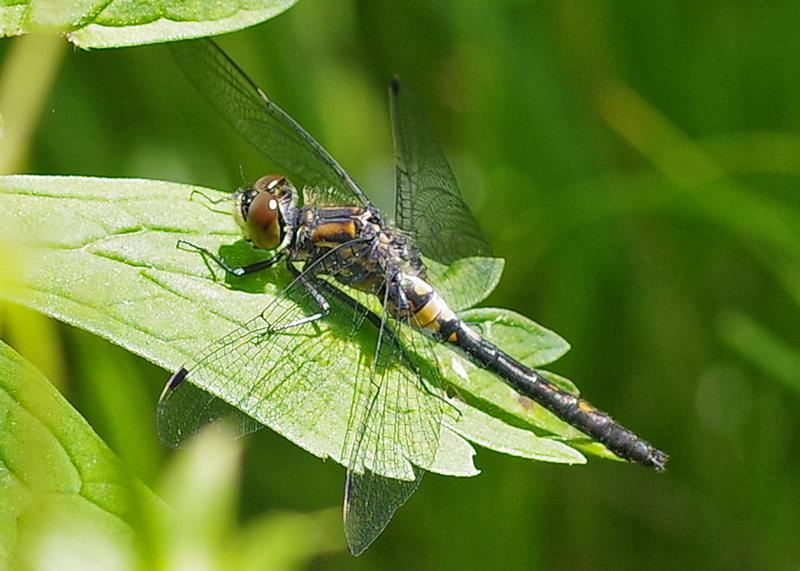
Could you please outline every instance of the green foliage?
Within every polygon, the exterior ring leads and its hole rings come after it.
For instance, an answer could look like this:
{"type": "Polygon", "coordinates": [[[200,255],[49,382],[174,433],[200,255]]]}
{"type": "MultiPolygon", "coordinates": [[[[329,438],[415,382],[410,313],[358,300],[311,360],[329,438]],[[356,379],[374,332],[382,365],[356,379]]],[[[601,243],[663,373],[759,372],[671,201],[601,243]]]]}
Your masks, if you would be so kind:
{"type": "Polygon", "coordinates": [[[800,392],[800,351],[744,314],[733,313],[723,315],[719,323],[720,336],[726,343],[741,354],[744,358],[763,371],[776,381],[784,383],[786,387],[796,393],[800,392]]]}
{"type": "Polygon", "coordinates": [[[2,519],[0,526],[3,547],[0,551],[0,567],[11,568],[19,564],[20,550],[29,549],[31,556],[45,556],[48,550],[37,542],[57,541],[58,529],[80,529],[82,537],[90,538],[89,552],[95,548],[102,552],[104,543],[108,542],[130,550],[139,508],[148,503],[156,510],[162,508],[149,491],[131,480],[122,465],[86,422],[41,374],[4,344],[0,343],[0,416],[2,427],[0,435],[0,500],[2,519]]]}
{"type": "Polygon", "coordinates": [[[163,568],[201,567],[207,569],[292,569],[311,556],[342,549],[337,512],[330,511],[304,515],[284,514],[263,518],[240,530],[236,525],[241,445],[219,431],[202,433],[186,450],[181,452],[161,477],[159,499],[133,477],[83,419],[37,370],[0,342],[0,414],[4,431],[0,434],[0,533],[3,537],[0,564],[4,568],[23,568],[77,570],[95,565],[107,569],[163,568]]]}
{"type": "Polygon", "coordinates": [[[290,8],[298,0],[256,0],[243,3],[239,1],[218,1],[210,3],[177,1],[157,2],[129,2],[118,0],[96,4],[74,0],[55,3],[36,0],[29,0],[0,6],[0,37],[35,32],[67,32],[68,39],[76,45],[86,49],[130,46],[214,35],[242,29],[263,22],[290,8]]]}
{"type": "MultiPolygon", "coordinates": [[[[274,299],[279,290],[275,281],[256,276],[228,286],[216,282],[213,268],[197,252],[176,248],[177,240],[193,240],[228,257],[235,230],[231,213],[218,209],[208,198],[212,190],[157,181],[71,177],[0,176],[0,238],[20,259],[16,280],[0,290],[4,297],[91,331],[172,370],[225,331],[243,325],[274,299]],[[67,230],[55,236],[43,235],[40,229],[66,223],[67,230]],[[198,262],[193,268],[182,257],[198,262]]],[[[350,335],[337,334],[338,326],[329,319],[321,324],[303,326],[275,344],[289,343],[291,356],[303,364],[301,377],[289,362],[270,373],[271,381],[291,387],[285,400],[269,389],[270,397],[256,395],[247,370],[262,363],[243,363],[244,372],[227,370],[220,375],[234,380],[223,384],[203,376],[199,389],[206,390],[318,456],[332,458],[349,468],[362,469],[341,453],[352,429],[352,388],[345,382],[359,366],[365,346],[374,346],[350,335]],[[319,352],[319,339],[325,339],[324,351],[319,352]]],[[[579,433],[493,379],[447,348],[439,347],[437,361],[426,365],[442,370],[445,384],[459,395],[439,440],[435,460],[425,469],[447,475],[470,476],[478,473],[473,464],[474,452],[468,441],[504,453],[537,460],[566,463],[584,463],[583,455],[559,439],[584,440],[579,433]],[[538,436],[531,428],[543,429],[558,438],[538,436]]],[[[526,363],[538,367],[560,357],[569,347],[560,337],[511,311],[495,309],[465,311],[463,317],[481,330],[487,339],[500,343],[526,363]]],[[[434,264],[430,279],[460,306],[486,298],[499,280],[503,261],[478,258],[461,260],[448,269],[434,264]]],[[[390,440],[392,432],[367,428],[366,434],[383,434],[381,440],[359,446],[393,447],[419,446],[420,451],[404,447],[409,458],[424,457],[427,442],[390,440]]],[[[409,368],[398,367],[399,382],[386,385],[388,403],[405,403],[390,391],[422,390],[409,368]]],[[[405,478],[405,471],[388,462],[370,464],[372,472],[390,478],[405,478]]],[[[414,422],[408,415],[425,415],[426,410],[388,410],[381,413],[403,415],[408,426],[430,422],[426,417],[414,422]]],[[[210,550],[215,542],[203,539],[202,529],[189,536],[210,550]]],[[[196,426],[203,418],[170,419],[171,424],[196,426]]],[[[258,254],[239,244],[239,254],[252,257],[258,254]]],[[[193,389],[189,398],[206,399],[193,389]]],[[[203,519],[189,513],[190,522],[203,519]]]]}
{"type": "Polygon", "coordinates": [[[430,279],[435,283],[440,293],[454,311],[459,311],[473,307],[490,295],[500,281],[504,265],[504,260],[495,258],[462,258],[447,266],[438,263],[433,260],[425,260],[430,279]]]}
{"type": "Polygon", "coordinates": [[[157,560],[163,569],[196,568],[223,570],[293,569],[301,567],[308,559],[322,554],[340,551],[343,547],[339,510],[329,510],[305,514],[280,513],[260,518],[241,528],[237,523],[241,442],[233,440],[226,430],[201,432],[187,449],[181,451],[164,473],[158,488],[159,494],[171,508],[170,516],[154,518],[148,523],[155,536],[157,560]]]}
{"type": "MultiPolygon", "coordinates": [[[[391,211],[393,161],[385,95],[387,79],[397,73],[421,95],[471,208],[495,253],[506,259],[503,278],[485,304],[510,308],[562,332],[575,348],[558,362],[558,370],[577,380],[586,397],[672,454],[665,476],[613,462],[590,462],[580,469],[486,453],[476,458],[481,477],[464,479],[430,477],[394,520],[388,532],[355,563],[362,568],[630,569],[668,565],[677,568],[797,569],[800,550],[796,447],[800,433],[794,364],[800,343],[799,140],[797,3],[531,3],[512,1],[488,3],[392,1],[308,2],[261,26],[220,39],[225,49],[277,100],[332,152],[386,212],[391,211]]],[[[0,97],[4,132],[0,160],[4,172],[73,173],[183,181],[229,190],[274,169],[234,135],[182,78],[163,47],[85,53],[64,48],[60,74],[45,73],[41,47],[14,68],[54,79],[39,82],[12,72],[13,42],[0,42],[0,91],[40,112],[39,121],[25,120],[0,97]]],[[[241,521],[250,523],[275,506],[307,511],[329,506],[340,497],[342,472],[263,430],[249,440],[243,473],[241,521]]],[[[121,456],[108,421],[98,422],[101,399],[74,373],[111,349],[95,337],[75,352],[72,330],[58,325],[53,340],[64,339],[63,390],[121,456]]],[[[131,356],[140,369],[128,384],[147,387],[143,394],[120,383],[118,398],[151,411],[165,374],[131,356]]],[[[315,568],[336,569],[350,563],[345,553],[315,561],[315,568]]],[[[10,279],[17,264],[1,253],[0,280],[10,279]]],[[[152,449],[140,458],[166,456],[143,418],[152,449]]],[[[70,230],[66,223],[36,229],[50,239],[70,230]]],[[[279,543],[285,548],[317,536],[301,533],[279,543]]],[[[206,270],[192,257],[171,253],[200,272],[206,270]]],[[[301,516],[275,531],[312,524],[301,516]]],[[[3,334],[9,336],[11,315],[4,313],[3,334]]],[[[30,330],[32,345],[47,344],[30,330]]]]}
{"type": "MultiPolygon", "coordinates": [[[[0,238],[21,247],[18,282],[0,295],[98,334],[172,371],[226,332],[247,322],[273,300],[286,278],[280,270],[226,284],[218,282],[202,256],[176,248],[177,239],[192,240],[212,250],[253,258],[259,254],[242,244],[232,246],[237,232],[231,213],[219,210],[206,199],[214,190],[155,181],[72,177],[0,176],[0,238]],[[65,226],[57,235],[42,235],[41,228],[65,226]]],[[[327,323],[309,325],[280,343],[292,343],[291,355],[304,359],[302,379],[288,365],[272,372],[278,386],[282,375],[293,385],[291,402],[277,398],[253,398],[253,387],[247,382],[220,383],[206,378],[201,389],[209,391],[321,458],[330,457],[347,466],[350,459],[341,454],[351,416],[352,388],[340,380],[350,378],[364,348],[359,340],[337,333],[339,326],[327,323]],[[326,338],[324,352],[318,351],[320,338],[326,338]]],[[[438,349],[438,360],[444,363],[445,380],[468,404],[452,422],[453,433],[443,436],[432,471],[454,475],[475,475],[472,448],[457,435],[479,443],[484,447],[527,457],[567,463],[584,462],[582,455],[559,441],[545,439],[502,422],[493,422],[487,430],[477,421],[483,417],[473,406],[504,416],[509,423],[539,427],[561,438],[583,439],[576,431],[520,396],[445,347],[438,349]]],[[[484,309],[464,313],[464,317],[529,365],[540,366],[560,357],[569,347],[559,336],[508,310],[484,309]]],[[[501,262],[476,257],[431,274],[443,291],[464,303],[485,298],[499,279],[501,262]]],[[[404,477],[388,465],[375,467],[389,477],[404,477]]],[[[386,437],[374,446],[399,446],[386,437]]],[[[227,370],[235,380],[249,375],[227,370]]],[[[410,373],[402,382],[416,384],[410,373]]],[[[385,389],[406,390],[402,385],[385,389]]]]}

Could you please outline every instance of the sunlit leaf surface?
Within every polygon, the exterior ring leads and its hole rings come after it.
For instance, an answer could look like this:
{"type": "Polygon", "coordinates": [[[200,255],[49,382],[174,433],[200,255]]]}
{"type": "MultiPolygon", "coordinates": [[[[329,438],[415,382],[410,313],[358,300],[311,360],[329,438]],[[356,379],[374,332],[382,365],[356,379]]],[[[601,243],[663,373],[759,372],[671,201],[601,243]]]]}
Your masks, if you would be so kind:
{"type": "Polygon", "coordinates": [[[207,2],[189,2],[174,0],[155,2],[133,2],[114,0],[109,2],[28,0],[0,6],[0,37],[47,31],[66,32],[70,41],[83,48],[121,47],[215,35],[241,29],[268,20],[292,6],[297,0],[254,0],[245,2],[234,0],[207,2]]]}
{"type": "MultiPolygon", "coordinates": [[[[213,195],[216,191],[155,181],[23,176],[0,178],[0,237],[20,248],[19,284],[2,292],[7,297],[104,337],[172,371],[178,368],[206,345],[258,314],[288,280],[283,267],[227,283],[204,262],[201,256],[175,248],[178,238],[190,239],[218,252],[232,263],[246,262],[260,255],[240,241],[231,216],[192,191],[213,195]]],[[[239,407],[315,455],[347,463],[340,455],[354,389],[348,383],[360,349],[357,340],[344,338],[330,321],[319,324],[319,334],[330,338],[330,348],[321,354],[309,335],[308,346],[315,360],[324,359],[329,376],[343,382],[326,384],[325,394],[307,393],[318,405],[310,414],[307,406],[268,415],[242,397],[250,387],[218,383],[200,387],[239,407]]],[[[445,347],[440,349],[437,359],[448,363],[443,368],[445,380],[466,403],[517,424],[537,426],[560,436],[575,436],[574,430],[556,421],[445,347]]],[[[511,312],[487,309],[465,313],[466,318],[479,324],[487,338],[498,341],[529,364],[549,363],[568,348],[558,336],[511,312]]],[[[509,450],[503,432],[512,428],[500,422],[490,431],[476,431],[467,423],[442,439],[435,464],[428,469],[447,474],[474,475],[473,452],[460,435],[497,450],[509,450]]],[[[469,262],[438,275],[442,291],[464,291],[460,298],[469,301],[484,298],[496,281],[500,264],[476,259],[480,272],[468,267],[469,262]],[[470,292],[467,279],[482,272],[487,278],[470,292]]],[[[582,461],[575,451],[557,446],[547,459],[565,462],[582,461]]]]}

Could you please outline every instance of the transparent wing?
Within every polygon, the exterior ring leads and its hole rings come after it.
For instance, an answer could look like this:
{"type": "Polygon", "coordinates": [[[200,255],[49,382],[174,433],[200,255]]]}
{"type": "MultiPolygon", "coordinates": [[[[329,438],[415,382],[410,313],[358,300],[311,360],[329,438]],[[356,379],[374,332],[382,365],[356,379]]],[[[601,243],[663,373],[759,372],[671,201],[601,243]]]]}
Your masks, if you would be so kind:
{"type": "Polygon", "coordinates": [[[244,436],[263,428],[262,424],[226,402],[190,383],[182,383],[182,379],[175,378],[182,373],[180,371],[168,381],[157,410],[156,421],[160,439],[167,446],[175,448],[180,446],[190,437],[203,427],[213,424],[222,426],[236,438],[244,436]],[[183,384],[176,386],[176,382],[183,384]]]}
{"type": "Polygon", "coordinates": [[[414,235],[417,245],[424,255],[444,264],[449,264],[458,259],[473,256],[491,256],[491,249],[483,237],[476,220],[463,200],[457,183],[442,150],[430,129],[421,108],[408,90],[395,78],[389,87],[390,107],[396,158],[396,218],[399,226],[414,235]]]}
{"type": "Polygon", "coordinates": [[[415,468],[415,481],[403,481],[386,478],[369,473],[359,475],[352,471],[348,471],[345,485],[344,512],[345,533],[349,551],[354,555],[360,555],[383,531],[398,508],[402,506],[417,489],[424,474],[423,470],[415,468]]]}
{"type": "Polygon", "coordinates": [[[355,182],[329,153],[293,119],[270,100],[266,94],[211,40],[203,39],[176,43],[171,48],[174,58],[191,83],[203,94],[219,114],[223,117],[252,145],[269,157],[289,174],[299,176],[306,184],[324,189],[329,195],[330,203],[371,205],[369,200],[355,182]]]}
{"type": "Polygon", "coordinates": [[[413,467],[429,467],[433,462],[439,442],[444,399],[437,370],[421,361],[420,356],[414,349],[414,332],[394,320],[387,319],[385,313],[378,329],[374,354],[369,364],[359,369],[360,378],[355,383],[362,389],[354,392],[345,447],[351,458],[346,464],[350,470],[362,475],[367,472],[402,480],[413,481],[415,477],[413,467]]]}
{"type": "Polygon", "coordinates": [[[244,432],[265,424],[313,453],[333,458],[358,474],[368,472],[408,482],[414,480],[414,466],[427,467],[433,462],[438,445],[443,399],[419,382],[419,369],[403,352],[399,336],[365,325],[368,310],[350,298],[349,304],[332,294],[335,286],[331,283],[337,272],[348,272],[347,266],[327,271],[327,278],[315,277],[311,267],[303,275],[313,280],[331,305],[331,314],[321,321],[303,322],[320,309],[299,280],[294,280],[263,312],[211,344],[172,378],[158,406],[159,428],[166,443],[179,441],[200,424],[190,419],[215,419],[226,414],[231,406],[245,414],[244,432]],[[199,393],[192,383],[208,394],[199,393]]]}
{"type": "MultiPolygon", "coordinates": [[[[421,467],[432,465],[441,434],[441,416],[455,411],[447,405],[442,389],[443,384],[430,339],[393,320],[384,324],[384,339],[381,343],[379,353],[394,361],[409,364],[404,368],[415,373],[416,405],[430,410],[423,417],[429,419],[430,424],[413,426],[403,422],[395,423],[395,427],[407,432],[402,439],[417,442],[413,448],[426,455],[414,459],[411,473],[404,479],[388,478],[372,471],[371,466],[392,463],[394,459],[386,455],[386,449],[372,447],[381,456],[378,461],[357,463],[353,461],[352,466],[363,466],[364,470],[349,469],[346,480],[344,502],[344,520],[347,543],[352,554],[357,555],[364,551],[383,531],[399,507],[403,505],[418,487],[425,472],[421,467]]],[[[372,399],[379,401],[378,391],[373,391],[372,399]]],[[[370,409],[359,408],[369,414],[370,409]]],[[[396,411],[402,416],[405,411],[396,411]]],[[[358,446],[353,451],[358,454],[358,446]]]]}

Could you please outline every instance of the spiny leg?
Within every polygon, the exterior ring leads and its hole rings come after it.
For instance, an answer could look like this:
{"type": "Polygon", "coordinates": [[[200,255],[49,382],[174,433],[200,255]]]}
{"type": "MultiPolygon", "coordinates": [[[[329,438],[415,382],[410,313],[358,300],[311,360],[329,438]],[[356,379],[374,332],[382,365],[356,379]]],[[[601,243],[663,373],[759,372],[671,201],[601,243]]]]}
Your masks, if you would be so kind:
{"type": "MultiPolygon", "coordinates": [[[[326,293],[335,298],[346,305],[355,312],[364,315],[369,322],[379,331],[382,326],[382,322],[381,318],[368,308],[339,289],[325,281],[320,280],[317,285],[321,289],[325,290],[326,293]]],[[[393,331],[387,329],[386,335],[393,343],[398,341],[393,331]]]]}
{"type": "Polygon", "coordinates": [[[195,251],[201,254],[205,258],[210,259],[214,262],[227,273],[236,277],[239,277],[260,271],[271,267],[277,263],[283,256],[282,252],[277,253],[268,259],[260,261],[241,267],[233,267],[224,262],[220,257],[203,247],[186,240],[180,239],[175,246],[179,249],[183,249],[186,251],[195,251]]]}
{"type": "MultiPolygon", "coordinates": [[[[317,321],[329,315],[330,311],[330,305],[326,298],[322,295],[314,281],[313,276],[309,278],[303,273],[293,266],[291,262],[287,260],[287,268],[294,278],[307,291],[318,307],[319,311],[311,315],[274,327],[268,322],[270,332],[279,332],[305,324],[317,321]]],[[[262,318],[266,319],[262,312],[262,318]]]]}

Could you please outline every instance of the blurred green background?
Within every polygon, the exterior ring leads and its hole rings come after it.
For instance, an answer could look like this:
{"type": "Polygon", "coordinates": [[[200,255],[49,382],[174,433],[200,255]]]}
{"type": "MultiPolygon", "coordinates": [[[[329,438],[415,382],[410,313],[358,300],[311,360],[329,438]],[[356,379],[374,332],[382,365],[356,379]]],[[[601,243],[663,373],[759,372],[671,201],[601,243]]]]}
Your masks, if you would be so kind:
{"type": "MultiPolygon", "coordinates": [[[[513,308],[569,339],[574,349],[553,368],[573,379],[590,400],[672,455],[666,474],[594,458],[584,467],[551,466],[480,451],[477,460],[482,476],[467,480],[430,476],[370,550],[356,560],[342,552],[313,559],[315,569],[496,568],[512,569],[689,568],[797,569],[800,564],[800,479],[795,449],[800,443],[800,144],[800,7],[797,3],[665,2],[409,2],[303,0],[285,14],[260,26],[220,38],[220,43],[267,92],[326,146],[381,206],[391,210],[394,173],[386,97],[387,80],[396,72],[426,100],[431,120],[494,252],[507,261],[504,279],[486,305],[513,308]]],[[[18,105],[35,111],[1,166],[7,172],[156,178],[231,189],[268,171],[269,165],[218,118],[180,75],[164,46],[80,53],[58,38],[0,41],[1,82],[13,81],[18,105]],[[16,69],[9,65],[22,42],[41,42],[16,69]]],[[[169,453],[157,442],[153,421],[154,402],[168,374],[90,335],[42,320],[18,308],[4,307],[4,337],[56,383],[138,478],[155,484],[169,453]]],[[[339,505],[344,472],[337,464],[321,462],[266,430],[247,440],[241,493],[243,522],[275,510],[309,511],[339,505]]],[[[13,116],[5,112],[8,136],[13,116]]]]}

